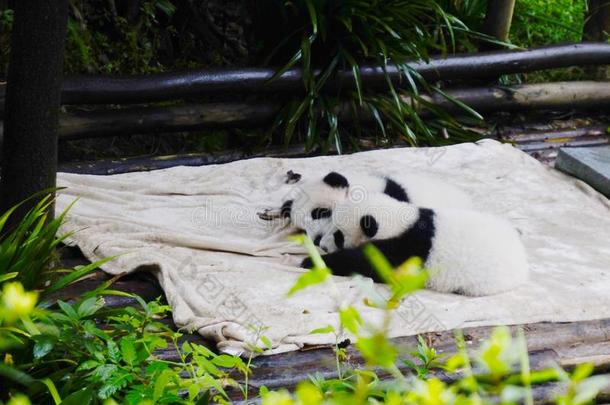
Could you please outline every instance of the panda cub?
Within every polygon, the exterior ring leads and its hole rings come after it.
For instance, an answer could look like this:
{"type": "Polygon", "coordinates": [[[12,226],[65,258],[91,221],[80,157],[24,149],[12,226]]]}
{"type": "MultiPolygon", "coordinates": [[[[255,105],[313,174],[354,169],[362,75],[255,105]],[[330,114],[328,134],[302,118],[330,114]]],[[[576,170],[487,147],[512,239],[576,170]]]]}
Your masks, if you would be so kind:
{"type": "Polygon", "coordinates": [[[432,177],[417,175],[403,175],[398,178],[393,178],[382,175],[367,175],[355,173],[349,173],[349,180],[342,174],[335,172],[330,172],[322,178],[316,178],[309,180],[302,180],[300,175],[290,170],[287,174],[286,184],[295,184],[291,191],[285,198],[278,212],[267,211],[258,215],[262,219],[270,220],[278,217],[289,218],[291,225],[306,232],[316,245],[320,243],[323,236],[331,225],[331,217],[335,205],[346,200],[355,201],[361,200],[370,194],[382,193],[397,201],[410,202],[418,206],[431,207],[444,207],[471,208],[472,204],[470,198],[458,188],[432,177]]]}
{"type": "MultiPolygon", "coordinates": [[[[384,254],[393,266],[398,266],[411,257],[419,256],[431,273],[426,287],[440,292],[457,293],[472,296],[491,295],[509,290],[527,281],[529,273],[524,247],[516,230],[506,221],[491,215],[469,210],[420,208],[412,204],[401,202],[381,193],[368,195],[363,201],[356,202],[345,200],[337,205],[332,213],[332,226],[322,238],[319,246],[330,253],[322,256],[325,262],[335,275],[347,276],[357,273],[381,281],[362,252],[361,245],[369,240],[384,254]]],[[[303,263],[303,267],[311,267],[311,261],[307,258],[303,263]]]]}

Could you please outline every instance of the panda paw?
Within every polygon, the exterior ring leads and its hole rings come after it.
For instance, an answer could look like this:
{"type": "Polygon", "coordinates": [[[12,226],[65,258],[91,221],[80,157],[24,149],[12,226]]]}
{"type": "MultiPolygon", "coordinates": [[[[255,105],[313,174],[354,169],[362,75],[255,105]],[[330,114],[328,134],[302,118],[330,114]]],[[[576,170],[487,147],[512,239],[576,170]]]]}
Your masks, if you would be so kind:
{"type": "Polygon", "coordinates": [[[313,263],[311,259],[312,258],[306,257],[301,263],[300,267],[305,268],[311,269],[313,267],[313,263]]]}

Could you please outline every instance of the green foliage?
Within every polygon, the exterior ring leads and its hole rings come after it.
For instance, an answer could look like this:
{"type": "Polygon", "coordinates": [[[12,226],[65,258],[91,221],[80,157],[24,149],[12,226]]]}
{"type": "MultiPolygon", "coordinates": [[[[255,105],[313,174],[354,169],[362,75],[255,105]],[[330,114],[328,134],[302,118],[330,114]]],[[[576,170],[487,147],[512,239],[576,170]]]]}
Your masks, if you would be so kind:
{"type": "MultiPolygon", "coordinates": [[[[556,0],[552,1],[540,0],[522,0],[516,2],[513,22],[511,27],[510,40],[515,45],[525,48],[571,42],[581,42],[586,12],[586,0],[556,0]]],[[[524,75],[524,81],[531,82],[558,81],[579,79],[584,76],[581,68],[566,68],[542,72],[536,72],[524,75]]]]}
{"type": "Polygon", "coordinates": [[[168,23],[177,8],[171,0],[144,0],[140,2],[138,11],[133,18],[119,14],[111,1],[101,3],[97,0],[84,1],[80,0],[71,0],[72,11],[68,24],[68,32],[66,46],[66,72],[72,72],[131,73],[148,73],[162,71],[163,67],[160,61],[163,57],[163,42],[169,40],[169,36],[175,33],[175,28],[168,23]]]}
{"type": "MultiPolygon", "coordinates": [[[[145,302],[140,297],[106,289],[106,285],[87,293],[71,302],[57,301],[56,305],[38,300],[77,281],[111,258],[72,270],[62,269],[56,272],[66,275],[53,278],[51,286],[44,288],[39,282],[48,271],[48,267],[58,244],[69,235],[55,236],[68,210],[54,220],[48,222],[46,212],[52,202],[51,196],[47,195],[41,199],[14,229],[4,234],[0,243],[0,354],[3,362],[0,366],[0,378],[3,382],[0,403],[11,394],[10,404],[30,403],[24,393],[35,403],[94,404],[113,398],[127,404],[156,403],[205,403],[209,400],[223,402],[227,399],[223,386],[236,384],[227,375],[231,371],[247,374],[249,369],[239,357],[215,354],[203,346],[187,342],[179,344],[180,333],[172,331],[162,320],[171,309],[157,301],[145,302]],[[105,310],[104,295],[118,295],[133,298],[140,306],[105,310]],[[167,348],[169,343],[175,348],[181,360],[176,362],[161,359],[157,353],[167,348]]],[[[14,211],[15,207],[0,217],[0,231],[14,211]]]]}
{"type": "MultiPolygon", "coordinates": [[[[487,3],[487,0],[439,0],[439,5],[448,13],[454,16],[461,21],[468,27],[476,32],[481,30],[485,15],[487,3]]],[[[460,51],[476,51],[479,45],[475,42],[468,41],[469,37],[465,37],[461,43],[460,51]]]]}
{"type": "MultiPolygon", "coordinates": [[[[397,305],[395,292],[387,298],[384,305],[376,305],[383,309],[385,318],[381,328],[368,325],[354,306],[343,306],[339,311],[339,321],[342,328],[355,338],[355,346],[366,362],[366,367],[354,369],[337,363],[339,379],[325,379],[319,376],[299,384],[293,394],[285,390],[273,391],[262,389],[260,393],[263,405],[276,405],[342,403],[430,404],[467,404],[518,403],[533,404],[533,385],[557,381],[564,383],[566,390],[555,398],[555,403],[563,405],[582,405],[593,401],[601,389],[609,383],[606,376],[591,376],[594,368],[590,365],[580,365],[570,374],[557,366],[535,371],[530,370],[526,343],[522,330],[515,338],[506,326],[494,329],[489,339],[483,342],[476,351],[467,351],[463,333],[456,331],[456,353],[446,359],[430,346],[422,336],[418,337],[417,349],[406,354],[389,339],[387,329],[393,308],[397,305]],[[456,378],[450,382],[445,382],[434,376],[437,371],[455,373],[456,378]],[[399,362],[414,373],[413,377],[406,375],[396,366],[399,362]],[[378,367],[390,374],[390,378],[379,378],[378,367]]],[[[398,279],[405,285],[397,291],[405,291],[402,297],[416,290],[420,284],[421,268],[397,277],[391,272],[400,272],[391,268],[379,251],[368,245],[364,252],[382,278],[389,283],[393,292],[398,279]]],[[[335,328],[326,327],[315,330],[311,333],[333,333],[335,328]]],[[[422,263],[412,259],[408,261],[412,267],[422,263]]],[[[322,263],[317,263],[320,268],[327,267],[322,263]]]]}
{"type": "Polygon", "coordinates": [[[543,0],[523,0],[516,3],[510,38],[512,43],[521,47],[530,47],[569,42],[581,42],[586,8],[586,0],[556,0],[551,2],[543,0]]]}
{"type": "MultiPolygon", "coordinates": [[[[9,218],[19,206],[18,205],[9,210],[0,217],[0,267],[0,280],[5,281],[11,279],[17,280],[27,289],[32,289],[38,286],[42,279],[43,270],[47,270],[54,256],[55,249],[68,235],[57,238],[56,234],[65,217],[68,209],[52,220],[48,220],[48,212],[54,205],[53,195],[49,194],[40,199],[35,205],[13,229],[5,229],[9,218]]],[[[39,197],[38,194],[31,198],[39,197]]]]}
{"type": "Polygon", "coordinates": [[[10,51],[10,35],[12,30],[14,13],[12,9],[7,9],[3,10],[0,10],[0,67],[4,67],[4,73],[8,70],[6,68],[9,57],[10,51]]]}
{"type": "Polygon", "coordinates": [[[314,265],[311,270],[302,274],[290,290],[289,290],[287,295],[290,296],[294,294],[298,291],[310,286],[323,283],[331,274],[330,269],[327,268],[310,238],[303,235],[299,235],[294,238],[295,242],[303,243],[312,259],[314,265]]]}
{"type": "Polygon", "coordinates": [[[422,378],[427,378],[430,372],[435,369],[440,369],[445,367],[441,361],[442,358],[433,347],[431,347],[427,344],[422,336],[418,336],[418,344],[417,351],[410,352],[410,355],[416,360],[408,359],[404,359],[403,364],[416,373],[417,377],[422,378]]]}
{"type": "MultiPolygon", "coordinates": [[[[20,273],[4,272],[0,282],[0,352],[2,359],[0,378],[3,382],[0,404],[25,405],[32,403],[67,404],[192,404],[229,403],[226,387],[238,388],[247,400],[250,359],[246,362],[239,357],[215,353],[206,347],[181,340],[182,334],[171,330],[163,320],[171,309],[157,300],[146,302],[137,296],[102,288],[85,294],[69,302],[57,301],[56,305],[38,301],[38,291],[27,291],[19,281],[20,273]],[[105,295],[117,295],[133,298],[138,305],[110,309],[105,307],[105,295]],[[178,358],[172,362],[160,354],[170,346],[175,349],[178,358]],[[244,376],[246,386],[240,385],[231,377],[236,374],[244,376]]],[[[416,350],[405,351],[388,338],[388,329],[393,311],[402,299],[422,285],[421,261],[413,259],[395,270],[388,267],[387,262],[375,248],[368,247],[365,254],[390,285],[391,294],[386,298],[374,299],[384,318],[381,326],[369,324],[353,304],[338,303],[340,331],[328,325],[310,333],[335,333],[338,341],[345,331],[355,340],[355,346],[367,363],[364,367],[355,368],[346,363],[348,354],[344,347],[336,344],[338,378],[328,379],[318,375],[300,383],[292,393],[284,389],[272,390],[261,387],[259,394],[263,404],[383,403],[392,404],[452,404],[533,403],[532,386],[553,381],[563,382],[566,388],[555,398],[558,405],[582,405],[590,403],[608,382],[606,377],[593,375],[592,365],[579,365],[570,374],[559,367],[530,371],[523,332],[514,337],[507,328],[499,328],[475,351],[467,351],[463,335],[456,331],[457,353],[445,359],[420,336],[416,350]],[[440,370],[454,374],[455,380],[445,382],[434,376],[440,370]],[[413,371],[413,375],[403,374],[397,363],[413,371]]],[[[316,268],[328,270],[310,240],[301,238],[311,251],[316,268]]],[[[61,286],[65,286],[84,274],[75,270],[61,286]]],[[[325,277],[329,288],[335,288],[331,277],[325,277]]]]}
{"type": "Polygon", "coordinates": [[[36,328],[32,332],[21,321],[10,325],[11,332],[19,336],[19,344],[10,351],[12,370],[17,371],[16,376],[7,371],[7,365],[0,369],[0,374],[14,383],[13,388],[29,394],[32,399],[42,401],[55,391],[56,396],[67,403],[82,401],[89,403],[100,403],[103,399],[113,398],[127,404],[139,404],[146,400],[152,403],[193,403],[214,391],[212,398],[222,402],[226,396],[223,385],[235,384],[228,376],[229,371],[236,370],[247,372],[244,362],[238,357],[215,354],[203,346],[187,342],[179,344],[180,333],[173,331],[159,320],[166,316],[171,308],[156,301],[146,303],[137,297],[141,308],[127,307],[115,310],[104,310],[104,298],[97,295],[71,303],[58,301],[59,310],[43,310],[39,308],[34,312],[31,323],[36,328]],[[168,348],[168,344],[174,345],[180,357],[180,362],[161,360],[155,352],[168,348]],[[47,378],[47,390],[42,390],[41,383],[47,378]],[[187,401],[181,397],[186,393],[187,401]]]}
{"type": "Polygon", "coordinates": [[[344,144],[354,143],[353,135],[360,135],[361,127],[360,117],[364,114],[373,115],[381,143],[398,137],[410,144],[447,142],[439,133],[448,130],[454,137],[453,141],[473,138],[450,115],[432,106],[420,94],[420,90],[436,91],[406,64],[411,59],[428,60],[431,53],[446,53],[455,51],[463,41],[469,41],[474,34],[461,21],[445,11],[437,1],[425,0],[358,1],[306,0],[287,2],[279,0],[258,1],[258,6],[268,11],[259,25],[273,26],[277,40],[270,52],[270,63],[284,63],[274,77],[279,77],[288,69],[299,66],[303,72],[304,98],[290,100],[276,119],[275,128],[283,128],[284,142],[288,144],[296,137],[304,141],[308,148],[319,146],[325,151],[334,146],[340,153],[344,144]],[[363,87],[359,69],[365,63],[372,64],[385,73],[385,88],[381,91],[389,96],[372,93],[363,87]],[[341,89],[331,88],[330,82],[340,69],[352,72],[353,79],[341,89]],[[404,91],[391,81],[387,70],[390,63],[398,66],[404,91]],[[433,123],[425,123],[419,114],[423,105],[437,116],[433,123]]]}
{"type": "Polygon", "coordinates": [[[428,273],[422,267],[422,262],[420,258],[415,257],[411,258],[396,268],[394,268],[378,249],[373,244],[366,244],[363,248],[367,258],[373,266],[384,282],[390,286],[392,292],[392,296],[387,302],[387,308],[392,309],[396,308],[407,294],[423,288],[428,278],[428,273]]]}

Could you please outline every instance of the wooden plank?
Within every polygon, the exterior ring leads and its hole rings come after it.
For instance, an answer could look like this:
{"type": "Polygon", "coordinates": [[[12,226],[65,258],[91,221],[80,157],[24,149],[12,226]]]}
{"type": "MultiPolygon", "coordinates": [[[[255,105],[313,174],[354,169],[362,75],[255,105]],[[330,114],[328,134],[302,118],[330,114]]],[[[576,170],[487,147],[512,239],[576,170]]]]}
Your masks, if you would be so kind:
{"type": "Polygon", "coordinates": [[[126,135],[132,134],[165,133],[191,131],[214,128],[248,128],[259,127],[272,121],[282,106],[274,101],[259,101],[243,102],[208,103],[161,107],[157,106],[120,108],[111,108],[89,111],[81,111],[62,114],[60,122],[59,133],[60,139],[77,139],[126,135]]]}
{"type": "Polygon", "coordinates": [[[548,128],[539,129],[535,131],[526,131],[507,134],[502,139],[513,141],[517,143],[538,142],[551,141],[559,139],[573,139],[585,137],[589,137],[591,138],[608,136],[607,130],[608,126],[602,124],[598,124],[579,128],[559,129],[548,128]]]}
{"type": "MultiPolygon", "coordinates": [[[[539,405],[556,404],[555,399],[559,396],[565,394],[568,387],[567,383],[561,382],[552,382],[549,383],[537,385],[532,388],[532,395],[535,404],[539,405]]],[[[610,384],[606,384],[600,391],[595,399],[594,403],[601,404],[606,404],[610,403],[610,384]]],[[[234,401],[232,403],[235,405],[247,405],[260,404],[260,400],[256,399],[250,399],[246,401],[236,396],[234,401]]],[[[601,376],[610,382],[610,374],[602,374],[601,376]]],[[[491,403],[500,403],[500,398],[496,398],[496,401],[491,403]]],[[[255,393],[250,398],[257,394],[255,393]]]]}
{"type": "MultiPolygon", "coordinates": [[[[307,152],[304,145],[296,145],[286,148],[268,148],[251,152],[247,152],[240,150],[231,150],[220,153],[211,154],[207,153],[194,153],[164,156],[126,158],[102,160],[90,162],[63,163],[59,167],[59,171],[63,172],[83,174],[108,175],[124,173],[155,170],[178,166],[198,166],[228,163],[240,160],[262,157],[279,157],[288,158],[312,156],[316,155],[315,151],[307,152]]],[[[336,149],[332,148],[328,154],[332,154],[336,149]]]]}
{"type": "Polygon", "coordinates": [[[530,152],[548,149],[558,149],[564,147],[571,147],[594,146],[606,145],[610,143],[609,138],[603,137],[581,137],[576,140],[564,139],[557,139],[545,142],[534,142],[519,144],[518,147],[525,152],[530,152]]]}
{"type": "MultiPolygon", "coordinates": [[[[597,368],[597,372],[607,372],[610,367],[610,320],[564,323],[544,323],[524,325],[532,370],[538,370],[558,365],[568,369],[585,362],[592,362],[597,368]]],[[[259,387],[264,386],[271,388],[292,388],[309,375],[319,374],[327,378],[337,378],[337,373],[334,355],[331,349],[326,348],[257,358],[253,360],[254,370],[248,381],[251,386],[251,394],[255,395],[259,387]]],[[[430,345],[446,356],[456,353],[453,331],[423,334],[430,345]]],[[[469,350],[473,352],[477,350],[481,342],[489,336],[494,327],[464,328],[464,333],[469,350]]],[[[414,336],[393,339],[400,349],[400,353],[409,353],[417,347],[417,340],[414,336]]],[[[364,361],[355,349],[349,347],[348,352],[350,367],[364,367],[364,361]]],[[[454,381],[460,374],[449,374],[436,369],[432,375],[446,381],[454,381]]],[[[398,364],[401,371],[407,375],[413,375],[404,365],[398,364]]],[[[241,393],[231,392],[234,398],[239,399],[241,393]]],[[[519,326],[511,326],[511,330],[515,333],[519,326]]],[[[242,376],[234,375],[237,380],[243,382],[242,376]]],[[[387,376],[382,371],[378,370],[381,377],[387,376]]],[[[540,389],[545,392],[545,388],[540,389]]]]}
{"type": "MultiPolygon", "coordinates": [[[[560,395],[564,395],[568,387],[566,383],[556,382],[533,387],[533,395],[534,403],[541,405],[552,404],[556,404],[555,398],[560,395]]],[[[610,384],[606,384],[600,391],[595,399],[595,403],[608,403],[610,400],[610,384]]],[[[604,374],[603,376],[610,382],[610,374],[604,374]]]]}

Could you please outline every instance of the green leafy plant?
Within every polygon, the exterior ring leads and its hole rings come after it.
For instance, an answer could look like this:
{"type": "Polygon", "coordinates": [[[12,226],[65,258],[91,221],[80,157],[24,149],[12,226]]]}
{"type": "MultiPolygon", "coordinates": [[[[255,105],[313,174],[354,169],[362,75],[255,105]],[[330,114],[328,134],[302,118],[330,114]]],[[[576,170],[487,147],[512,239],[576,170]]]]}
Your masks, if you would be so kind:
{"type": "Polygon", "coordinates": [[[511,42],[522,47],[529,47],[568,42],[581,42],[586,9],[586,0],[558,0],[551,2],[540,0],[525,0],[516,3],[513,22],[511,29],[511,42]]]}
{"type": "MultiPolygon", "coordinates": [[[[0,404],[27,405],[31,403],[72,404],[191,404],[230,403],[227,387],[238,389],[247,398],[251,360],[214,352],[206,347],[182,339],[182,334],[171,329],[163,320],[171,310],[158,299],[148,302],[137,296],[109,289],[110,285],[103,285],[71,301],[39,301],[40,296],[45,296],[45,289],[32,290],[24,288],[17,272],[4,272],[0,278],[0,377],[2,384],[0,404]],[[107,309],[104,296],[117,295],[133,299],[134,305],[107,309]],[[172,347],[178,358],[166,359],[162,353],[172,347]],[[233,379],[235,375],[242,375],[246,383],[240,385],[233,379]]],[[[514,337],[506,327],[496,329],[476,351],[467,350],[462,332],[455,332],[457,352],[445,359],[420,336],[416,350],[405,353],[387,336],[393,311],[403,298],[424,286],[427,275],[419,259],[411,259],[396,269],[392,268],[380,252],[371,245],[365,247],[365,255],[389,286],[387,298],[365,289],[365,304],[383,311],[383,322],[377,326],[369,324],[354,305],[342,301],[328,269],[310,239],[301,237],[312,258],[314,269],[304,273],[288,294],[295,294],[313,285],[328,286],[337,301],[339,330],[329,324],[310,333],[335,333],[338,378],[313,376],[297,385],[294,391],[259,389],[262,404],[384,403],[391,404],[450,404],[533,403],[532,386],[553,381],[563,382],[565,389],[555,399],[559,405],[584,405],[591,402],[608,382],[605,377],[593,375],[592,365],[580,365],[569,373],[558,367],[534,371],[530,370],[524,333],[520,332],[514,337]],[[355,368],[345,362],[347,352],[342,340],[348,334],[365,361],[365,366],[355,368]],[[443,381],[433,376],[436,369],[453,374],[454,379],[443,381]]],[[[86,266],[67,274],[54,289],[59,290],[95,267],[86,266]]],[[[260,341],[271,343],[257,330],[260,341]]],[[[48,200],[32,210],[41,210],[48,200]]]]}
{"type": "Polygon", "coordinates": [[[177,10],[172,0],[146,0],[139,2],[137,12],[133,18],[118,13],[115,1],[100,4],[95,0],[84,1],[78,0],[71,0],[71,13],[68,26],[66,57],[66,71],[76,72],[131,73],[149,73],[162,71],[164,68],[160,61],[163,56],[163,42],[168,40],[168,35],[175,33],[175,28],[168,22],[177,10]]]}
{"type": "MultiPolygon", "coordinates": [[[[510,41],[520,47],[527,48],[561,43],[580,42],[582,38],[587,5],[585,0],[556,0],[551,2],[542,0],[525,0],[516,2],[513,21],[510,36],[510,41]]],[[[540,82],[582,79],[584,75],[583,70],[577,67],[572,67],[532,73],[517,76],[518,81],[540,82]]]]}
{"type": "MultiPolygon", "coordinates": [[[[289,61],[278,70],[275,77],[279,77],[290,68],[298,66],[303,70],[304,98],[289,100],[277,119],[274,127],[283,128],[284,140],[288,144],[296,134],[310,147],[319,146],[326,151],[333,145],[340,153],[343,145],[356,140],[347,134],[361,135],[362,116],[371,116],[376,124],[380,142],[398,137],[410,144],[425,143],[446,143],[447,139],[440,134],[450,132],[456,139],[472,139],[472,135],[463,129],[452,116],[437,108],[422,96],[422,92],[434,93],[437,89],[427,84],[406,62],[410,60],[428,60],[431,53],[447,53],[456,50],[462,40],[476,35],[460,20],[445,11],[438,2],[427,0],[400,0],[364,2],[359,1],[311,0],[290,1],[269,0],[258,2],[258,6],[265,9],[268,20],[263,18],[259,25],[273,26],[275,35],[283,40],[270,51],[269,63],[278,63],[288,54],[289,61]],[[380,89],[385,95],[369,91],[364,87],[360,72],[362,64],[371,64],[384,73],[385,88],[380,89]],[[344,83],[342,88],[333,87],[331,81],[340,69],[351,72],[354,80],[350,83],[344,83]],[[400,85],[389,78],[388,69],[391,64],[397,65],[400,73],[400,85]],[[437,118],[426,123],[419,114],[424,107],[437,118]]],[[[464,110],[480,119],[471,109],[464,110]]]]}
{"type": "Polygon", "coordinates": [[[418,336],[418,345],[417,350],[410,353],[416,360],[406,359],[402,360],[404,365],[414,371],[419,378],[427,378],[431,370],[435,369],[439,369],[443,367],[443,365],[441,361],[443,356],[440,356],[434,348],[429,346],[425,341],[422,336],[418,336]]]}
{"type": "Polygon", "coordinates": [[[216,354],[204,346],[186,342],[180,343],[181,333],[173,331],[161,321],[171,308],[156,301],[146,303],[140,297],[132,296],[140,306],[108,310],[104,308],[104,298],[96,294],[71,304],[59,300],[59,310],[35,308],[27,321],[3,323],[1,327],[18,336],[19,342],[3,355],[11,360],[0,366],[0,374],[9,382],[8,389],[27,393],[37,403],[48,401],[49,395],[55,404],[86,403],[97,403],[110,398],[129,404],[154,403],[194,403],[200,400],[228,401],[223,387],[229,385],[238,386],[229,376],[233,370],[247,374],[247,367],[240,357],[216,354]],[[179,356],[179,361],[164,360],[158,355],[171,344],[179,356]]]}
{"type": "MultiPolygon", "coordinates": [[[[0,404],[10,395],[10,403],[29,403],[28,397],[37,403],[94,404],[111,398],[128,404],[155,403],[188,403],[227,402],[224,386],[237,384],[228,376],[231,371],[248,374],[248,367],[239,357],[219,355],[200,345],[180,341],[182,334],[172,330],[161,321],[171,309],[158,301],[146,302],[138,296],[108,289],[108,282],[70,302],[44,300],[52,292],[58,292],[94,270],[111,258],[74,269],[48,270],[56,248],[69,235],[55,236],[70,207],[53,220],[48,220],[47,212],[53,204],[52,195],[45,195],[13,229],[4,233],[0,242],[0,352],[3,361],[0,365],[0,375],[3,382],[0,404]],[[133,298],[138,306],[106,309],[104,295],[116,295],[133,298]],[[158,353],[172,344],[180,361],[163,360],[158,353]],[[41,282],[50,272],[52,283],[45,287],[41,282]]],[[[17,207],[13,207],[0,218],[1,231],[17,207]]]]}
{"type": "MultiPolygon", "coordinates": [[[[49,220],[48,211],[53,208],[54,199],[52,193],[42,196],[32,209],[27,212],[19,223],[13,229],[6,229],[8,220],[21,205],[21,203],[5,212],[0,218],[0,280],[5,281],[13,279],[17,280],[27,289],[32,289],[39,286],[43,280],[43,272],[48,269],[55,256],[56,249],[69,234],[59,237],[55,236],[64,219],[69,207],[56,218],[49,220]]],[[[40,193],[31,197],[33,198],[40,197],[40,193]]]]}
{"type": "MultiPolygon", "coordinates": [[[[387,320],[402,298],[422,287],[422,274],[427,274],[421,268],[421,262],[413,258],[394,271],[378,250],[368,244],[364,249],[365,254],[380,276],[389,284],[392,292],[386,300],[377,298],[364,302],[384,310],[385,318],[380,329],[366,324],[354,306],[344,306],[339,311],[339,320],[341,327],[350,332],[355,339],[355,346],[367,363],[365,367],[356,369],[343,366],[336,379],[325,379],[319,376],[300,383],[292,394],[286,390],[271,391],[263,388],[260,393],[264,405],[270,404],[378,403],[395,404],[471,404],[518,403],[533,404],[533,386],[556,381],[563,383],[566,389],[555,398],[555,403],[563,405],[583,405],[591,402],[609,381],[606,376],[592,376],[593,366],[586,364],[580,365],[571,373],[564,371],[559,366],[534,371],[530,369],[526,342],[522,329],[514,337],[506,327],[496,328],[477,350],[467,350],[463,333],[455,331],[456,352],[448,357],[442,356],[420,336],[417,349],[408,353],[417,360],[402,359],[405,355],[388,337],[387,320]],[[441,370],[456,376],[447,382],[431,376],[432,370],[441,370]],[[398,366],[401,362],[413,375],[405,374],[398,366]],[[378,368],[388,373],[390,377],[383,377],[378,368]]],[[[312,243],[305,237],[301,241],[305,244],[314,264],[314,269],[327,268],[312,243]]],[[[315,330],[311,333],[331,333],[335,328],[326,327],[315,330]]],[[[325,278],[309,285],[326,283],[332,289],[332,278],[325,278]]]]}

